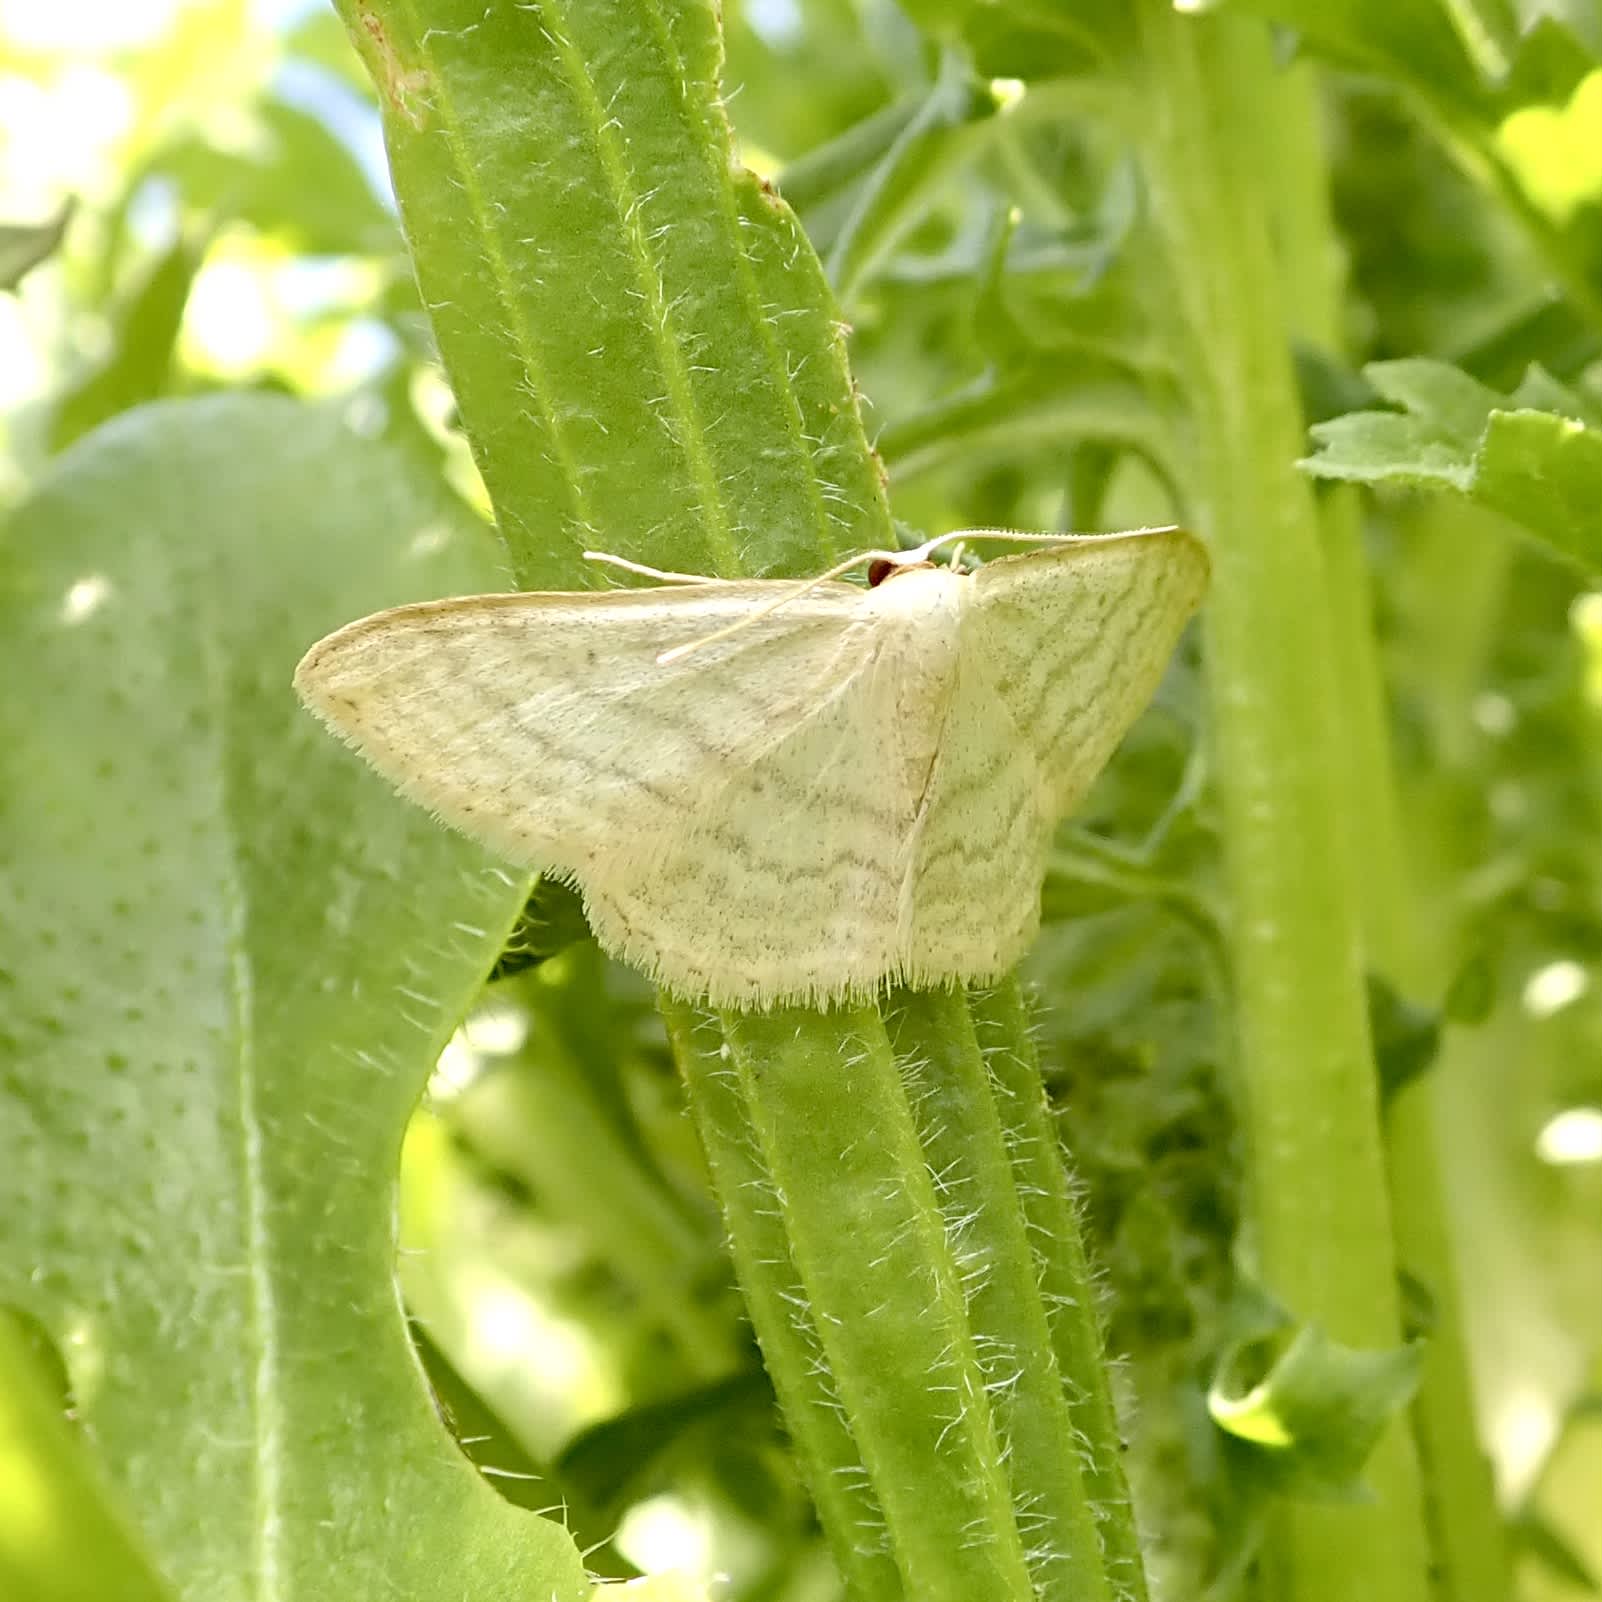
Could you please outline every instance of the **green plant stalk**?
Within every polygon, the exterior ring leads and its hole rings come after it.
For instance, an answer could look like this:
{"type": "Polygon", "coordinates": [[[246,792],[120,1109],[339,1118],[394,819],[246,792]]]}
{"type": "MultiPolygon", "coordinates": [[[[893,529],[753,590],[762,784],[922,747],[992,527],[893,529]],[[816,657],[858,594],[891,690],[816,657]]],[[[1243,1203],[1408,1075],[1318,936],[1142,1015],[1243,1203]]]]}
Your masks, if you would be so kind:
{"type": "Polygon", "coordinates": [[[875,1013],[725,1015],[720,1022],[671,1005],[666,1015],[722,1202],[751,1317],[834,1548],[857,1598],[1143,1600],[1145,1587],[1088,1267],[1016,988],[968,1001],[948,993],[902,993],[893,1012],[895,1051],[875,1013]]]}
{"type": "MultiPolygon", "coordinates": [[[[1408,499],[1403,523],[1410,559],[1404,574],[1407,586],[1398,599],[1410,635],[1419,641],[1418,657],[1429,666],[1427,709],[1431,744],[1448,774],[1458,774],[1472,763],[1481,734],[1474,725],[1473,702],[1491,670],[1491,658],[1514,570],[1521,558],[1520,535],[1504,518],[1462,498],[1426,495],[1408,499]]],[[[1423,882],[1445,888],[1462,864],[1432,849],[1440,832],[1455,838],[1458,829],[1441,810],[1436,773],[1423,787],[1431,794],[1416,799],[1409,810],[1426,810],[1431,818],[1416,831],[1425,864],[1418,876],[1423,882]]]]}
{"type": "MultiPolygon", "coordinates": [[[[518,580],[529,588],[594,581],[578,552],[592,546],[682,572],[811,575],[845,552],[894,543],[881,472],[862,431],[834,304],[815,256],[784,202],[734,161],[717,82],[721,47],[712,0],[643,8],[629,0],[547,0],[484,12],[478,0],[340,0],[349,25],[378,82],[396,187],[421,287],[518,580]]],[[[861,1602],[1034,1602],[1029,1523],[1037,1488],[1010,1481],[953,1251],[900,1074],[876,1012],[808,1011],[706,1020],[663,1002],[727,1218],[747,1303],[841,1566],[861,1602]]],[[[1042,1315],[1025,1310],[1026,1328],[995,1333],[1022,1351],[1042,1315]]],[[[1079,1284],[1056,1293],[1090,1304],[1079,1284]]]]}
{"type": "Polygon", "coordinates": [[[885,1514],[852,1435],[850,1423],[823,1351],[813,1306],[794,1263],[775,1184],[751,1129],[740,1085],[716,1017],[664,999],[662,1010],[728,1227],[731,1248],[748,1311],[825,1532],[853,1602],[901,1602],[906,1595],[888,1537],[885,1514]]]}
{"type": "MultiPolygon", "coordinates": [[[[1489,1462],[1478,1436],[1457,1272],[1453,1258],[1439,1158],[1437,1082],[1451,1068],[1451,1037],[1431,1070],[1393,1094],[1385,1113],[1387,1164],[1399,1264],[1427,1286],[1433,1306],[1427,1358],[1412,1415],[1439,1594],[1453,1602],[1502,1602],[1510,1582],[1504,1523],[1496,1503],[1489,1462]]],[[[1433,955],[1440,948],[1424,936],[1412,886],[1386,732],[1384,693],[1373,643],[1367,574],[1362,568],[1360,513],[1355,493],[1342,488],[1324,509],[1330,614],[1343,686],[1351,836],[1363,842],[1361,913],[1370,963],[1410,997],[1439,997],[1445,980],[1433,955]]]]}
{"type": "MultiPolygon", "coordinates": [[[[781,1013],[765,1017],[725,1015],[724,1027],[753,1126],[778,1189],[792,1247],[856,1439],[879,1494],[909,1598],[922,1602],[1034,1599],[1032,1520],[1058,1487],[1013,1480],[955,1250],[905,1082],[876,1014],[861,1014],[841,1050],[818,1054],[796,1039],[795,1020],[781,1013]]],[[[947,1133],[969,1155],[984,1148],[972,1107],[947,1133]]],[[[1029,1331],[1003,1319],[982,1332],[989,1343],[1024,1348],[1029,1331]]],[[[1076,1561],[1081,1576],[1094,1576],[1095,1554],[1067,1553],[1053,1542],[1048,1558],[1076,1561]]],[[[994,1265],[998,1276],[1020,1272],[1014,1259],[994,1265]]],[[[981,1126],[995,1119],[993,1107],[977,1114],[981,1126]]],[[[1059,1439],[1059,1452],[1071,1455],[1071,1441],[1059,1439]]]]}
{"type": "MultiPolygon", "coordinates": [[[[831,1385],[879,1505],[906,1596],[922,1602],[962,1602],[975,1597],[1028,1602],[1034,1593],[983,1371],[968,1320],[959,1271],[901,1075],[879,1016],[872,1010],[831,1014],[832,1031],[822,1034],[815,1014],[789,1008],[770,1014],[724,1014],[722,1060],[738,1096],[744,1138],[753,1143],[761,1179],[751,1179],[780,1216],[803,1310],[810,1315],[831,1385]]],[[[761,1318],[766,1264],[758,1268],[752,1316],[761,1318]]],[[[782,1394],[796,1391],[795,1376],[774,1375],[782,1394]]],[[[758,1325],[770,1364],[777,1346],[758,1325]]]]}
{"type": "Polygon", "coordinates": [[[1033,1249],[1018,1164],[1026,1149],[1001,1115],[1007,1091],[986,1060],[966,998],[958,992],[896,994],[885,1015],[892,1042],[908,1083],[913,1111],[962,1284],[977,1359],[996,1424],[1015,1508],[1027,1508],[1028,1556],[1041,1602],[1090,1602],[1112,1596],[1085,1470],[1096,1466],[1093,1451],[1064,1449],[1077,1435],[1033,1249]]]}
{"type": "Polygon", "coordinates": [[[1517,40],[1520,25],[1512,13],[1507,0],[1442,0],[1442,9],[1446,12],[1484,77],[1493,81],[1505,75],[1512,65],[1504,43],[1517,40]]]}
{"type": "MultiPolygon", "coordinates": [[[[1477,1437],[1462,1315],[1439,1168],[1435,1086],[1443,1064],[1397,1092],[1386,1110],[1388,1173],[1400,1264],[1426,1283],[1434,1303],[1429,1352],[1412,1415],[1438,1590],[1453,1602],[1501,1602],[1510,1579],[1502,1524],[1486,1456],[1477,1437]]],[[[1336,487],[1320,496],[1327,601],[1345,739],[1346,811],[1351,842],[1361,842],[1367,868],[1359,877],[1359,912],[1370,965],[1413,998],[1437,997],[1445,981],[1422,930],[1391,754],[1385,686],[1373,626],[1373,603],[1362,543],[1362,501],[1354,489],[1336,487]]],[[[1343,263],[1331,216],[1318,121],[1317,81],[1309,65],[1279,75],[1272,101],[1273,137],[1262,141],[1274,158],[1276,232],[1290,328],[1334,355],[1345,345],[1341,323],[1343,263]]]]}
{"type": "MultiPolygon", "coordinates": [[[[1192,450],[1189,510],[1210,540],[1215,578],[1206,620],[1210,705],[1226,834],[1239,1040],[1238,1097],[1247,1138],[1250,1245],[1261,1280],[1298,1317],[1357,1347],[1387,1348],[1400,1342],[1398,1292],[1352,880],[1336,752],[1321,732],[1337,727],[1335,657],[1321,595],[1325,584],[1315,503],[1295,467],[1304,439],[1268,219],[1259,130],[1249,108],[1271,90],[1273,66],[1267,31],[1232,18],[1181,18],[1158,0],[1141,0],[1147,174],[1175,282],[1176,336],[1187,365],[1192,450]]],[[[1340,1508],[1286,1502],[1275,1509],[1268,1539],[1269,1592],[1282,1602],[1417,1602],[1426,1587],[1427,1548],[1416,1466],[1405,1428],[1388,1430],[1368,1467],[1374,1503],[1340,1508]]]]}
{"type": "MultiPolygon", "coordinates": [[[[1497,128],[1508,107],[1499,91],[1489,87],[1507,73],[1510,49],[1517,53],[1520,26],[1505,0],[1444,0],[1439,7],[1398,7],[1404,19],[1398,36],[1388,40],[1367,37],[1374,31],[1352,17],[1339,16],[1346,6],[1297,4],[1293,20],[1317,37],[1327,14],[1331,26],[1325,39],[1351,61],[1349,46],[1360,40],[1374,48],[1361,50],[1360,64],[1406,89],[1413,111],[1462,169],[1498,198],[1523,229],[1554,280],[1574,306],[1593,326],[1602,328],[1602,296],[1587,265],[1552,217],[1534,199],[1496,144],[1497,128]],[[1404,44],[1400,34],[1413,29],[1411,44],[1404,44]]],[[[1260,6],[1270,13],[1287,7],[1260,6]]]]}
{"type": "Polygon", "coordinates": [[[973,994],[971,1002],[975,1031],[996,1096],[1033,1255],[1038,1287],[1046,1306],[1058,1372],[1068,1387],[1087,1496],[1099,1519],[1104,1560],[1116,1595],[1143,1602],[1148,1587],[1123,1456],[1124,1446],[1105,1356],[1105,1334],[1073,1189],[1056,1126],[1050,1116],[1027,1009],[1017,981],[1011,980],[992,990],[973,994]]]}

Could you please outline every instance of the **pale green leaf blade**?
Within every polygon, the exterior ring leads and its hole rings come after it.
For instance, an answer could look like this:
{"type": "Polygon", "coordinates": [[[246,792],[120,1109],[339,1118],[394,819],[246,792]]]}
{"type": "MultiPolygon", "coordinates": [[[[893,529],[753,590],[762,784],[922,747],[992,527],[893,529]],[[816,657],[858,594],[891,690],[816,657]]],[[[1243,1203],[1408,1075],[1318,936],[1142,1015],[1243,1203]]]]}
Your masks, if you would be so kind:
{"type": "Polygon", "coordinates": [[[1388,482],[1415,486],[1467,490],[1471,474],[1464,449],[1428,420],[1396,413],[1365,411],[1345,415],[1314,426],[1312,434],[1320,450],[1303,465],[1318,477],[1379,485],[1388,482]]]}
{"type": "Polygon", "coordinates": [[[1513,396],[1500,394],[1445,363],[1416,359],[1369,365],[1364,374],[1378,393],[1408,408],[1402,412],[1361,411],[1315,425],[1311,433],[1320,450],[1302,465],[1314,476],[1374,484],[1453,489],[1522,526],[1566,559],[1592,571],[1602,571],[1602,434],[1595,402],[1533,368],[1513,396]]]}
{"type": "Polygon", "coordinates": [[[19,1304],[51,1333],[67,1360],[78,1410],[155,1559],[187,1599],[263,1602],[401,1595],[418,1602],[582,1596],[583,1568],[564,1531],[504,1505],[458,1454],[431,1405],[404,1329],[394,1281],[393,1190],[403,1127],[436,1054],[515,917],[523,888],[375,779],[297,707],[289,677],[304,646],[351,615],[406,598],[494,586],[488,532],[404,457],[354,436],[334,413],[257,395],[135,411],[73,449],[11,523],[0,551],[0,677],[20,688],[0,704],[0,1297],[19,1304]]]}
{"type": "Polygon", "coordinates": [[[1447,363],[1418,357],[1368,364],[1363,376],[1384,400],[1427,419],[1430,425],[1460,447],[1471,447],[1483,429],[1490,414],[1505,399],[1489,387],[1447,363]]]}
{"type": "Polygon", "coordinates": [[[1602,570],[1602,431],[1587,427],[1575,419],[1546,412],[1517,411],[1493,413],[1476,463],[1475,498],[1537,534],[1561,554],[1594,572],[1602,570]]]}

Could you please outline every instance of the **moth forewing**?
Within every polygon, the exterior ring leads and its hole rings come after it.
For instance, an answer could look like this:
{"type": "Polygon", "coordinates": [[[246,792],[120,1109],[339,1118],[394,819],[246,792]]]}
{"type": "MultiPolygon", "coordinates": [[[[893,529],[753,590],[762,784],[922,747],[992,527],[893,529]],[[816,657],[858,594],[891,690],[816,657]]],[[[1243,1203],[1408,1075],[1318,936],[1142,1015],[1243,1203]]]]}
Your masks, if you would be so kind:
{"type": "Polygon", "coordinates": [[[1165,531],[1061,543],[985,565],[975,577],[944,567],[894,562],[868,590],[837,582],[732,581],[596,593],[478,596],[401,607],[349,625],[309,650],[295,677],[301,697],[403,792],[524,867],[555,871],[578,882],[599,942],[680,995],[738,1007],[869,997],[887,984],[991,980],[1017,960],[1033,931],[1047,839],[1147,699],[1205,581],[1205,558],[1190,536],[1165,531]]]}
{"type": "Polygon", "coordinates": [[[953,687],[924,801],[914,826],[903,903],[905,942],[904,976],[913,983],[986,982],[999,977],[1022,956],[1036,930],[1046,844],[1054,821],[1045,808],[1037,768],[1004,714],[1000,716],[990,678],[972,652],[965,650],[957,665],[953,687]]]}
{"type": "Polygon", "coordinates": [[[466,597],[397,608],[351,624],[312,648],[297,671],[296,686],[305,701],[404,792],[524,867],[562,870],[581,878],[612,869],[660,835],[672,836],[724,768],[743,764],[751,752],[808,709],[811,683],[850,623],[858,592],[835,585],[680,664],[660,665],[661,651],[744,616],[768,591],[760,583],[593,594],[519,594],[466,597]]]}
{"type": "Polygon", "coordinates": [[[1039,767],[1053,826],[1078,804],[1156,688],[1179,637],[1205,592],[1210,566],[1202,543],[1180,529],[1164,529],[1121,535],[1096,536],[989,563],[977,574],[973,653],[991,675],[998,703],[1039,767]]]}

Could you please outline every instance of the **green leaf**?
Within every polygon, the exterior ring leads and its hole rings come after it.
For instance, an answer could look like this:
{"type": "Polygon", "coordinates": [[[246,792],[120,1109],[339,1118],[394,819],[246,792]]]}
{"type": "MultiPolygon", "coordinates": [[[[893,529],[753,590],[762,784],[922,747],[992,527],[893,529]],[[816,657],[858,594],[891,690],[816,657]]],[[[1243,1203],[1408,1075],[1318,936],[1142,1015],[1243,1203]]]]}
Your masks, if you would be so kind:
{"type": "MultiPolygon", "coordinates": [[[[1147,376],[1155,389],[1171,374],[1171,358],[1155,337],[1152,318],[1130,260],[1144,243],[1133,238],[1138,208],[1138,180],[1132,168],[1119,163],[1095,199],[1092,210],[1067,241],[1055,237],[1015,239],[1016,215],[1009,216],[999,230],[981,283],[975,310],[976,332],[982,345],[997,362],[1018,367],[1051,355],[1092,356],[1147,376]]],[[[1079,377],[1077,362],[1070,368],[1063,362],[1064,377],[1079,377]]]]}
{"type": "Polygon", "coordinates": [[[1139,382],[1121,368],[1086,357],[1069,374],[1060,360],[1040,360],[1000,378],[988,377],[885,428],[878,445],[900,484],[959,460],[987,456],[1015,457],[1042,446],[1059,448],[1064,441],[1088,440],[1132,450],[1159,464],[1169,455],[1169,437],[1162,417],[1139,382]]]}
{"type": "Polygon", "coordinates": [[[1602,570],[1602,422],[1596,404],[1534,368],[1513,395],[1503,395],[1445,363],[1416,359],[1369,365],[1364,374],[1379,395],[1406,408],[1400,413],[1363,411],[1316,425],[1311,431],[1320,451],[1302,464],[1314,476],[1375,484],[1451,489],[1516,522],[1567,559],[1591,571],[1602,570]]]}
{"type": "Polygon", "coordinates": [[[402,1131],[425,1077],[520,906],[524,887],[392,794],[297,708],[289,679],[301,650],[334,625],[385,603],[494,585],[485,532],[439,484],[390,449],[356,438],[335,412],[246,395],[137,410],[73,448],[11,522],[0,550],[0,678],[21,687],[0,709],[0,1178],[0,1292],[45,1326],[67,1361],[76,1408],[151,1550],[186,1598],[325,1599],[334,1575],[343,1594],[447,1602],[583,1596],[583,1568],[565,1531],[506,1506],[457,1453],[429,1401],[394,1292],[393,1191],[402,1131]]]}
{"type": "Polygon", "coordinates": [[[1602,58],[1602,5],[1596,0],[1514,0],[1527,28],[1533,29],[1549,23],[1566,28],[1594,57],[1602,58]]]}
{"type": "Polygon", "coordinates": [[[561,1504],[568,1530],[583,1547],[587,1569],[596,1577],[631,1578],[639,1570],[617,1554],[610,1545],[618,1520],[599,1516],[567,1478],[559,1478],[552,1469],[529,1454],[505,1419],[467,1382],[431,1336],[421,1317],[415,1315],[409,1328],[435,1400],[461,1450],[510,1504],[539,1512],[561,1504]]]}
{"type": "Polygon", "coordinates": [[[998,112],[999,102],[988,84],[976,78],[960,53],[948,53],[934,87],[868,178],[834,242],[827,265],[829,277],[841,299],[848,304],[905,233],[921,218],[932,193],[964,159],[976,153],[986,125],[998,112]]]}
{"type": "Polygon", "coordinates": [[[565,1482],[615,1519],[629,1503],[646,1492],[660,1456],[683,1448],[687,1437],[698,1436],[703,1458],[714,1440],[755,1443],[774,1432],[774,1402],[772,1389],[764,1373],[748,1371],[663,1400],[636,1407],[584,1430],[564,1450],[557,1466],[565,1482]]]}
{"type": "Polygon", "coordinates": [[[864,9],[854,0],[813,0],[775,28],[775,12],[744,3],[721,8],[726,55],[725,78],[742,145],[763,157],[756,164],[766,169],[768,156],[786,163],[817,149],[923,80],[922,42],[904,18],[877,8],[864,9]]]}
{"type": "Polygon", "coordinates": [[[1285,24],[1337,62],[1358,67],[1408,89],[1437,138],[1444,136],[1462,162],[1522,227],[1550,275],[1593,323],[1602,320],[1602,303],[1594,289],[1602,238],[1602,174],[1594,155],[1602,89],[1595,71],[1602,62],[1602,20],[1592,0],[1448,0],[1443,4],[1394,5],[1372,0],[1211,0],[1285,24]]]}
{"type": "Polygon", "coordinates": [[[1407,999],[1380,975],[1371,973],[1367,979],[1370,1026],[1382,1096],[1389,1098],[1431,1067],[1441,1049],[1441,1013],[1407,999]]]}
{"type": "Polygon", "coordinates": [[[1378,73],[1465,108],[1477,108],[1489,103],[1489,92],[1464,37],[1448,19],[1448,7],[1436,4],[1396,4],[1386,0],[1213,0],[1208,9],[1249,10],[1290,27],[1344,63],[1378,73]]]}
{"type": "Polygon", "coordinates": [[[1456,354],[1457,363],[1474,376],[1490,384],[1513,387],[1531,365],[1538,365],[1561,380],[1575,378],[1602,355],[1602,332],[1567,300],[1548,297],[1510,317],[1474,343],[1456,354]]]}
{"type": "MultiPolygon", "coordinates": [[[[1602,21],[1592,0],[1533,0],[1546,13],[1522,19],[1522,30],[1495,67],[1504,107],[1562,102],[1585,80],[1602,55],[1602,21]]],[[[1522,10],[1530,7],[1532,0],[1516,0],[1522,10]]]]}
{"type": "Polygon", "coordinates": [[[1318,347],[1303,343],[1296,343],[1293,353],[1304,415],[1311,425],[1363,408],[1377,397],[1356,372],[1318,347]]]}
{"type": "Polygon", "coordinates": [[[1496,990],[1497,974],[1492,952],[1482,947],[1473,951],[1459,966],[1450,981],[1443,1002],[1443,1015],[1448,1022],[1465,1027],[1475,1027],[1486,1022],[1491,1015],[1497,999],[1496,990]]]}
{"type": "Polygon", "coordinates": [[[1498,86],[1504,100],[1519,103],[1564,98],[1589,71],[1602,44],[1602,32],[1595,0],[1450,0],[1444,8],[1482,74],[1498,86]]]}
{"type": "Polygon", "coordinates": [[[1060,78],[1085,72],[1103,61],[1110,50],[1131,42],[1129,7],[1120,0],[1078,0],[1070,7],[1048,0],[905,0],[904,8],[926,31],[943,40],[963,39],[980,73],[992,77],[1035,79],[1060,78]]]}
{"type": "Polygon", "coordinates": [[[1227,1354],[1207,1399],[1215,1424],[1248,1448],[1252,1465],[1278,1489],[1296,1495],[1345,1498],[1364,1495],[1360,1479],[1362,1468],[1391,1418],[1409,1402],[1418,1384],[1425,1349],[1417,1343],[1387,1351],[1364,1351],[1341,1345],[1313,1326],[1302,1326],[1292,1334],[1240,1343],[1227,1354]]]}
{"type": "Polygon", "coordinates": [[[59,450],[118,413],[161,395],[168,386],[177,341],[189,295],[204,252],[201,244],[182,237],[151,262],[138,284],[114,313],[110,351],[102,362],[72,384],[59,399],[51,424],[50,436],[53,447],[59,450]]]}
{"type": "Polygon", "coordinates": [[[904,0],[902,8],[921,30],[937,37],[959,31],[978,6],[979,0],[904,0]]]}
{"type": "Polygon", "coordinates": [[[1553,1523],[1534,1510],[1526,1510],[1511,1524],[1515,1544],[1554,1576],[1585,1595],[1602,1595],[1602,1580],[1591,1570],[1584,1557],[1553,1523]]]}
{"type": "Polygon", "coordinates": [[[1065,7],[1046,0],[1005,0],[998,4],[971,4],[962,32],[979,71],[991,77],[1049,80],[1087,73],[1103,63],[1110,45],[1128,43],[1127,7],[1114,0],[1065,7]]]}
{"type": "Polygon", "coordinates": [[[74,201],[67,200],[52,219],[40,224],[0,224],[0,290],[14,290],[28,272],[55,253],[61,243],[74,208],[74,201]]]}
{"type": "Polygon", "coordinates": [[[169,177],[178,184],[186,209],[220,218],[235,218],[281,240],[289,249],[311,255],[391,255],[400,248],[396,224],[349,148],[318,117],[271,96],[245,109],[242,138],[225,148],[197,134],[187,134],[160,150],[148,165],[147,174],[169,177]]]}
{"type": "Polygon", "coordinates": [[[855,123],[835,137],[782,167],[778,180],[784,199],[802,215],[855,185],[876,168],[925,105],[925,96],[908,96],[880,108],[855,123]]]}
{"type": "Polygon", "coordinates": [[[1339,62],[1378,74],[1405,86],[1452,118],[1487,127],[1521,107],[1565,99],[1596,64],[1602,45],[1602,23],[1591,0],[1450,0],[1444,3],[1392,5],[1383,0],[1202,0],[1208,8],[1250,11],[1296,30],[1298,37],[1339,62]]]}
{"type": "Polygon", "coordinates": [[[880,473],[865,443],[834,303],[795,216],[772,188],[734,162],[718,81],[722,50],[713,5],[696,0],[659,10],[610,1],[485,10],[478,0],[438,0],[423,16],[397,0],[342,0],[341,11],[379,86],[397,196],[439,345],[520,582],[534,588],[597,582],[579,553],[594,547],[679,571],[725,574],[813,573],[839,552],[892,542],[880,473]]]}

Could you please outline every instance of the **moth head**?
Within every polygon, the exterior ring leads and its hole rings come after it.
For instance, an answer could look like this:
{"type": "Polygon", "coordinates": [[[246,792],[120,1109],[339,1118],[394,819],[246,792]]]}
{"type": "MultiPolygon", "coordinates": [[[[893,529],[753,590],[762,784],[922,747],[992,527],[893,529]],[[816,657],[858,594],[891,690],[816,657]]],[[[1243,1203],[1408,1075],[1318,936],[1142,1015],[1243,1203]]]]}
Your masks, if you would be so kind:
{"type": "Polygon", "coordinates": [[[866,572],[868,588],[877,588],[894,576],[914,570],[933,568],[935,564],[927,560],[911,562],[898,561],[890,557],[876,556],[868,564],[866,572]]]}

